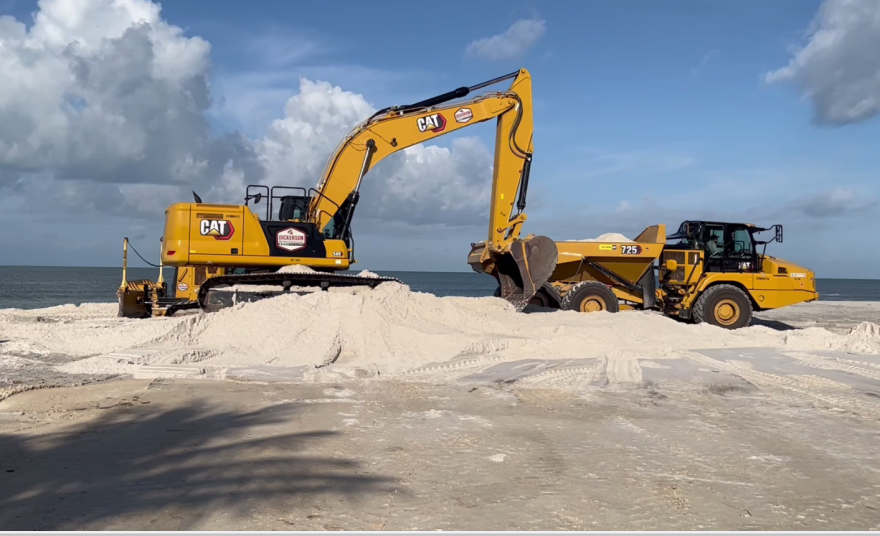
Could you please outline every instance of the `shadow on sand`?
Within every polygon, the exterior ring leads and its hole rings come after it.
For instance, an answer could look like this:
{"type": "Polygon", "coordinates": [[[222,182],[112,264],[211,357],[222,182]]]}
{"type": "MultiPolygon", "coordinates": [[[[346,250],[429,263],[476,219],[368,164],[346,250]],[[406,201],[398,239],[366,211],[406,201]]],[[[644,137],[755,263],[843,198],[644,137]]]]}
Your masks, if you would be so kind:
{"type": "Polygon", "coordinates": [[[752,325],[758,326],[762,326],[779,331],[786,331],[799,329],[795,327],[783,322],[779,321],[763,319],[753,317],[752,321],[752,325]]]}
{"type": "Polygon", "coordinates": [[[113,528],[125,530],[186,530],[197,526],[207,511],[248,519],[268,503],[287,511],[314,500],[316,493],[326,492],[355,501],[364,494],[386,492],[395,488],[390,478],[362,475],[355,460],[302,454],[306,448],[314,453],[314,446],[338,434],[329,430],[275,435],[258,427],[293,422],[301,407],[294,404],[275,406],[251,413],[213,412],[208,403],[163,411],[133,402],[108,410],[96,420],[68,427],[61,432],[26,436],[0,433],[0,530],[67,530],[83,528],[113,528]]]}

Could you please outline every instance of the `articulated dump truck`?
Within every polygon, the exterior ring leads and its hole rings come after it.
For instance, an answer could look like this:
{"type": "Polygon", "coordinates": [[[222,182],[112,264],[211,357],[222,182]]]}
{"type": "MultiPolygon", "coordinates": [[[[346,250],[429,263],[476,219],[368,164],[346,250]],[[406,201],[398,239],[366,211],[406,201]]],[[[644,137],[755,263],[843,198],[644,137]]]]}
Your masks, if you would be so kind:
{"type": "MultiPolygon", "coordinates": [[[[666,226],[662,224],[648,227],[632,241],[556,241],[556,265],[545,281],[518,282],[521,288],[535,288],[529,303],[537,306],[584,312],[616,312],[627,309],[658,310],[671,317],[698,323],[704,322],[729,329],[744,327],[751,323],[753,311],[762,311],[817,300],[814,273],[808,269],[765,254],[767,244],[784,240],[782,225],[763,228],[751,224],[702,221],[684,221],[675,234],[666,237],[666,226]],[[759,239],[758,234],[772,230],[775,236],[766,241],[759,239]]],[[[473,244],[468,261],[474,271],[492,275],[503,282],[497,266],[484,260],[482,244],[473,244]]],[[[500,285],[495,296],[503,295],[500,285]]],[[[548,246],[542,244],[546,256],[548,246]]]]}

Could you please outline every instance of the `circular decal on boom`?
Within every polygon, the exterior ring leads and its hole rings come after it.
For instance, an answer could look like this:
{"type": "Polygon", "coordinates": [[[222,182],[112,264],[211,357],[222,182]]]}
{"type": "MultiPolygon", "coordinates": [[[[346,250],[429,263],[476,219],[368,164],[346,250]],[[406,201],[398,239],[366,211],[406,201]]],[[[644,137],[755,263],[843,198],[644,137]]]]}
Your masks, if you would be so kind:
{"type": "Polygon", "coordinates": [[[454,117],[457,123],[466,123],[473,118],[473,112],[468,108],[461,108],[455,112],[454,117]]]}

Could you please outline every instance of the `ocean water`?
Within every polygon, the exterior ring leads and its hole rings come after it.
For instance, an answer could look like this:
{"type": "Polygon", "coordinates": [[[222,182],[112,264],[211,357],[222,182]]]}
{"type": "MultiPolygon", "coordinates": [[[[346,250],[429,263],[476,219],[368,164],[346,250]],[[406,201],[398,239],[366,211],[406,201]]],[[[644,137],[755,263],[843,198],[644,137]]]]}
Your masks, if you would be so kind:
{"type": "MultiPolygon", "coordinates": [[[[9,308],[34,309],[71,303],[76,304],[91,302],[116,302],[115,292],[121,281],[121,268],[43,267],[0,266],[0,309],[9,308]]],[[[380,275],[395,277],[409,285],[414,291],[427,292],[440,296],[459,296],[474,297],[491,296],[497,286],[494,279],[488,275],[469,272],[417,272],[377,271],[380,275]]],[[[821,301],[880,301],[880,280],[818,279],[817,284],[821,301]]],[[[156,279],[159,270],[151,268],[130,268],[129,279],[156,279]]],[[[165,279],[170,280],[173,272],[166,268],[165,279]]]]}

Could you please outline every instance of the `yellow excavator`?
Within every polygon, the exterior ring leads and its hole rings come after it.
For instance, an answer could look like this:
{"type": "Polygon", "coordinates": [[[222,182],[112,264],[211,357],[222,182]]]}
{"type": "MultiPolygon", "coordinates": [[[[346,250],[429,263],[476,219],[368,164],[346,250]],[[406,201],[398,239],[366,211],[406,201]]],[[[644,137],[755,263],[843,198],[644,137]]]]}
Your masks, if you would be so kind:
{"type": "Polygon", "coordinates": [[[240,301],[249,301],[289,291],[290,287],[373,286],[397,279],[384,277],[370,278],[341,274],[355,263],[352,224],[363,179],[377,163],[392,153],[495,118],[496,135],[488,236],[482,255],[486,262],[491,262],[501,283],[501,296],[522,310],[556,266],[556,246],[549,238],[530,235],[520,239],[533,152],[532,78],[526,68],[488,81],[457,89],[410,105],[385,107],[355,127],[332,153],[316,188],[248,185],[243,205],[205,203],[194,193],[195,203],[176,203],[166,209],[161,264],[176,268],[171,292],[166,282],[123,281],[118,292],[121,317],[168,316],[181,309],[216,310],[240,301]],[[508,80],[512,80],[508,90],[491,92],[460,100],[482,89],[508,80]],[[306,266],[314,271],[278,270],[291,265],[306,266]],[[261,204],[264,211],[260,216],[255,210],[261,204]]]}

